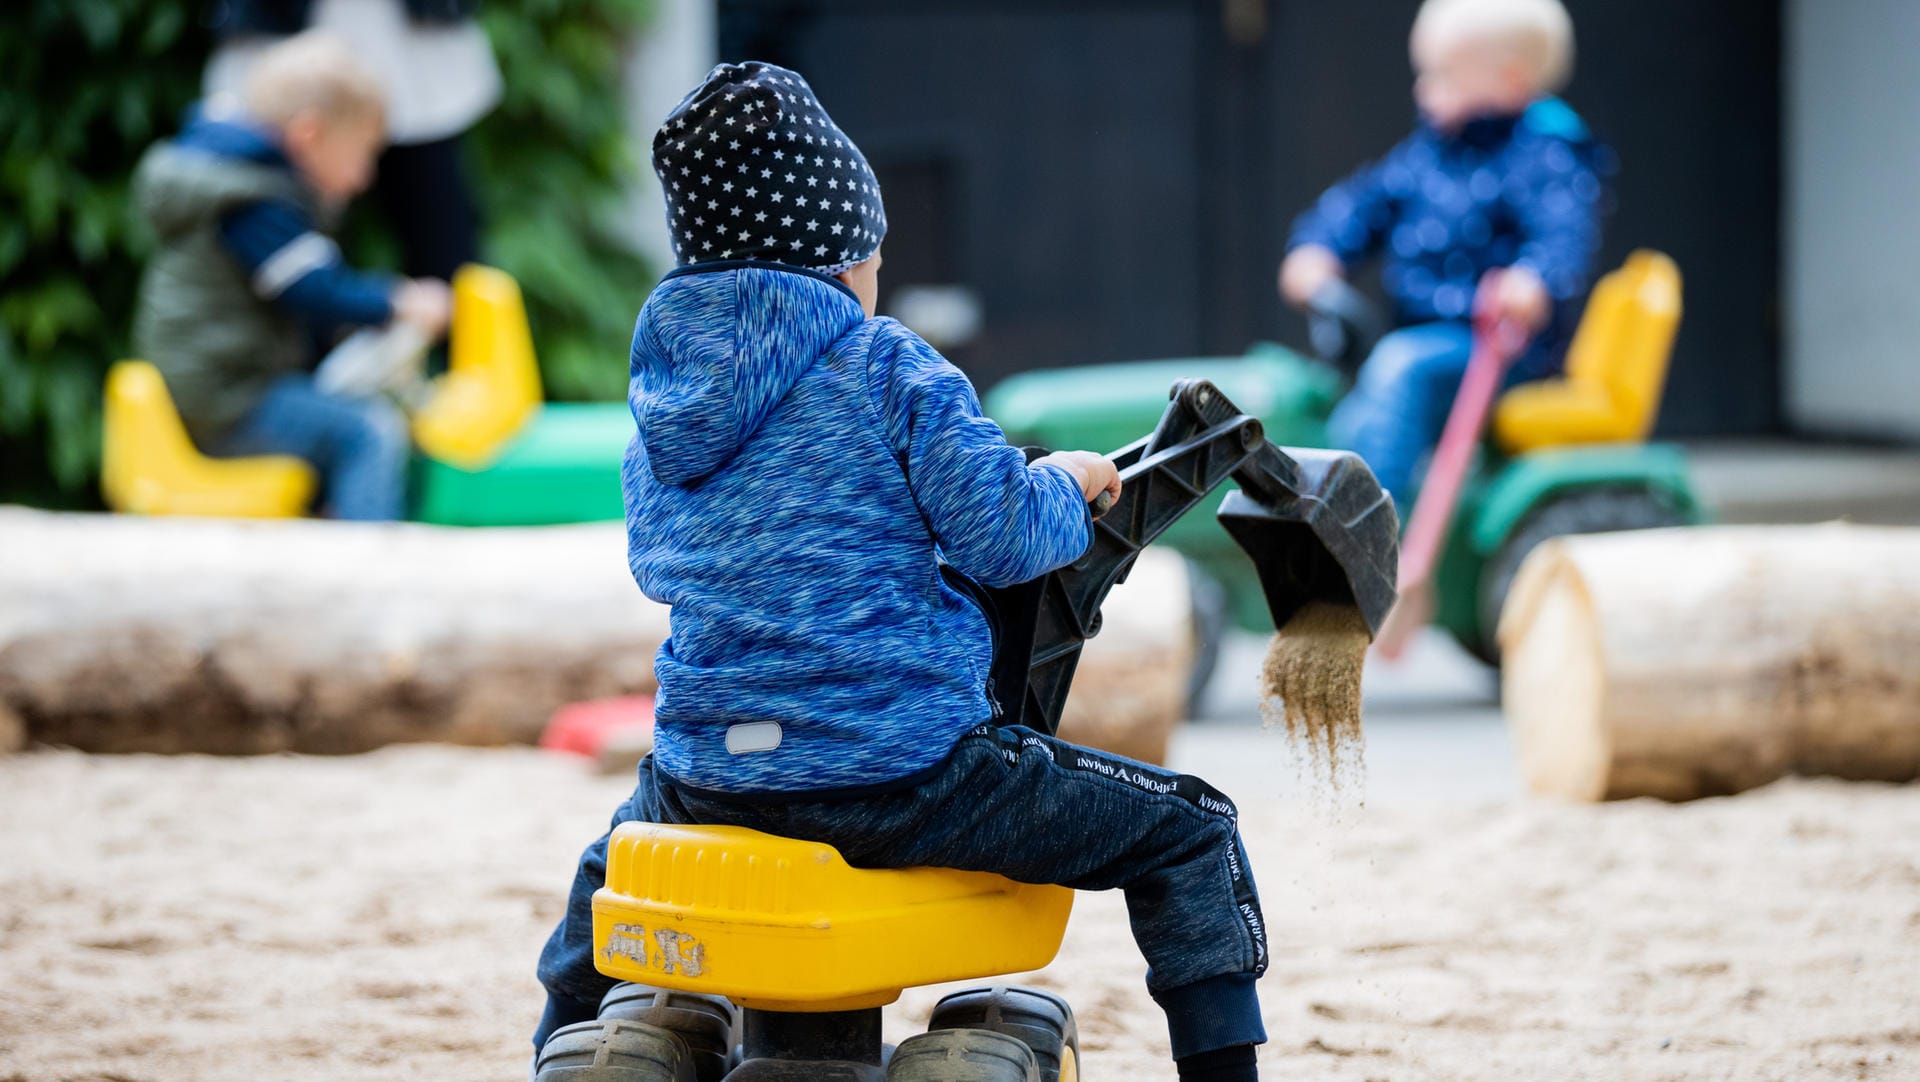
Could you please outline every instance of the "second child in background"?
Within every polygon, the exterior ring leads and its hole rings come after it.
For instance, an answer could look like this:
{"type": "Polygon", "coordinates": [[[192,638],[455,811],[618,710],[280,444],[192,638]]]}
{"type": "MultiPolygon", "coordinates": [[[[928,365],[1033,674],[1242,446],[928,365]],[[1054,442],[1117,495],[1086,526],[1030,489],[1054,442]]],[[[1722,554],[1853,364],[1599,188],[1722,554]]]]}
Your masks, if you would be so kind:
{"type": "Polygon", "coordinates": [[[217,44],[204,76],[204,92],[209,101],[240,91],[257,60],[279,42],[304,30],[316,29],[337,37],[384,87],[387,139],[369,195],[399,243],[406,274],[450,280],[461,265],[477,260],[481,222],[461,147],[465,134],[500,102],[504,84],[487,36],[478,22],[480,0],[220,0],[210,5],[209,22],[217,44]]]}
{"type": "Polygon", "coordinates": [[[199,112],[180,135],[149,150],[135,174],[135,200],[159,241],[141,282],[134,327],[135,349],[161,370],[194,444],[211,455],[289,454],[308,461],[320,472],[324,499],[338,519],[389,520],[403,517],[411,442],[405,415],[386,395],[417,378],[420,352],[446,329],[450,307],[449,287],[438,279],[397,280],[352,269],[325,229],[349,200],[367,187],[385,135],[381,87],[337,40],[311,31],[271,47],[259,59],[235,108],[199,112]],[[318,343],[367,327],[381,332],[356,335],[321,363],[318,343]]]}
{"type": "Polygon", "coordinates": [[[1364,260],[1384,252],[1382,280],[1398,329],[1382,338],[1328,424],[1332,442],[1360,454],[1405,511],[1419,464],[1437,440],[1465,371],[1471,347],[1471,319],[1479,303],[1532,335],[1530,346],[1508,373],[1508,383],[1552,376],[1558,366],[1595,266],[1610,153],[1594,142],[1579,117],[1553,94],[1572,73],[1572,24],[1559,0],[1426,0],[1415,19],[1410,42],[1420,126],[1381,159],[1334,186],[1296,221],[1279,278],[1280,294],[1295,306],[1306,306],[1317,292],[1364,260]]]}

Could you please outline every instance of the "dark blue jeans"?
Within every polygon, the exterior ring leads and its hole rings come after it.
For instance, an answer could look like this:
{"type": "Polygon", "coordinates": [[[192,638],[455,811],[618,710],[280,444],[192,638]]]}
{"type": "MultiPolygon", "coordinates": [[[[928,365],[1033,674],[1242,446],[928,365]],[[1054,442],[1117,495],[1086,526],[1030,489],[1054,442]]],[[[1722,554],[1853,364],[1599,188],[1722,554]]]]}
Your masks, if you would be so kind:
{"type": "MultiPolygon", "coordinates": [[[[731,825],[833,845],[851,865],[876,868],[930,866],[994,872],[1025,882],[1056,883],[1082,890],[1123,889],[1136,942],[1148,962],[1147,989],[1167,1013],[1174,1057],[1265,1040],[1254,983],[1269,961],[1264,924],[1232,803],[1199,779],[1076,746],[1022,728],[982,726],[963,738],[937,774],[918,786],[866,796],[795,802],[743,802],[690,791],[643,761],[634,794],[613,816],[613,826],[629,821],[731,825]]],[[[608,837],[604,836],[583,853],[565,915],[542,951],[538,974],[550,997],[534,1046],[562,1024],[593,1018],[598,1001],[614,982],[593,968],[591,897],[605,882],[608,837]]]]}
{"type": "Polygon", "coordinates": [[[383,398],[351,398],[323,393],[315,388],[310,376],[290,376],[280,379],[222,443],[219,451],[228,455],[288,454],[310,462],[320,474],[324,499],[330,506],[335,519],[391,522],[405,516],[407,470],[412,446],[406,418],[397,406],[383,398]]]}

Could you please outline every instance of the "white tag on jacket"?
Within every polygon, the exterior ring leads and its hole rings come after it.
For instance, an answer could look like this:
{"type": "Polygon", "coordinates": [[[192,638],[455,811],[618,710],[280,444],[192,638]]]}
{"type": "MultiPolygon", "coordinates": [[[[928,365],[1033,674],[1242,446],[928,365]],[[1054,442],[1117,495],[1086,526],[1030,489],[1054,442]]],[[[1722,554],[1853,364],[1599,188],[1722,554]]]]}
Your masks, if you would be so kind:
{"type": "Polygon", "coordinates": [[[757,722],[732,725],[726,730],[725,747],[730,754],[736,755],[774,750],[780,745],[784,733],[778,722],[757,722]]]}

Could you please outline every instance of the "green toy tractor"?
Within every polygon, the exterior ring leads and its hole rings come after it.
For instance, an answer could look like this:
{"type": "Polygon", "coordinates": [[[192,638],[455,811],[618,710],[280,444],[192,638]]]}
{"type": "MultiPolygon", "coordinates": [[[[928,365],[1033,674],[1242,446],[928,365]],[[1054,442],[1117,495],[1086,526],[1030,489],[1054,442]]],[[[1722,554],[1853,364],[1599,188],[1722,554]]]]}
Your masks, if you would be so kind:
{"type": "MultiPolygon", "coordinates": [[[[1565,378],[1516,387],[1501,398],[1476,465],[1464,484],[1435,572],[1434,622],[1477,657],[1497,664],[1496,631],[1502,604],[1519,564],[1533,547],[1553,536],[1697,523],[1704,515],[1680,448],[1644,442],[1656,413],[1680,308],[1679,272],[1663,254],[1640,250],[1596,287],[1568,352],[1565,378]]],[[[1041,370],[1011,377],[991,389],[984,406],[1013,442],[1059,447],[1113,447],[1159,414],[1171,379],[1208,379],[1263,423],[1276,443],[1325,447],[1325,423],[1351,371],[1370,349],[1371,322],[1365,303],[1349,290],[1320,297],[1309,317],[1317,361],[1270,343],[1257,344],[1242,356],[1150,361],[1041,370]]],[[[1204,687],[1224,624],[1257,631],[1268,619],[1258,582],[1244,554],[1206,527],[1213,508],[1205,505],[1167,531],[1164,540],[1187,556],[1196,569],[1195,609],[1203,643],[1192,686],[1196,697],[1204,687]]]]}

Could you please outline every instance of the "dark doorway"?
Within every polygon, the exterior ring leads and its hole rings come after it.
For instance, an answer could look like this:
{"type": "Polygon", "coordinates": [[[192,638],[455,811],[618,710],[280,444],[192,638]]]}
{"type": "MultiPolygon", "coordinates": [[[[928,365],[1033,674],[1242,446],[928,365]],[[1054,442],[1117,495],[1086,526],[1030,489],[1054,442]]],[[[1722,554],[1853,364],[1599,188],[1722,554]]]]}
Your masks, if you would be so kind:
{"type": "MultiPolygon", "coordinates": [[[[1291,218],[1327,184],[1404,137],[1413,119],[1404,39],[1418,0],[1331,4],[1308,0],[1194,0],[1190,2],[1022,0],[720,0],[721,56],[773,60],[804,72],[832,113],[870,156],[886,192],[890,224],[881,307],[912,286],[940,286],[979,310],[979,331],[947,351],[983,389],[1011,372],[1037,366],[1238,351],[1259,337],[1302,343],[1300,323],[1274,299],[1273,276],[1291,218]]],[[[1661,424],[1667,434],[1759,432],[1777,427],[1779,412],[1777,321],[1779,105],[1778,4],[1720,0],[1568,0],[1579,34],[1579,72],[1565,96],[1623,159],[1602,267],[1613,267],[1635,246],[1667,250],[1686,274],[1686,311],[1661,424]]]]}

